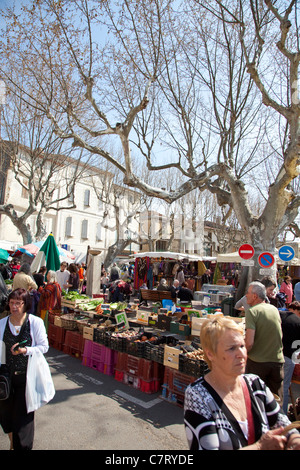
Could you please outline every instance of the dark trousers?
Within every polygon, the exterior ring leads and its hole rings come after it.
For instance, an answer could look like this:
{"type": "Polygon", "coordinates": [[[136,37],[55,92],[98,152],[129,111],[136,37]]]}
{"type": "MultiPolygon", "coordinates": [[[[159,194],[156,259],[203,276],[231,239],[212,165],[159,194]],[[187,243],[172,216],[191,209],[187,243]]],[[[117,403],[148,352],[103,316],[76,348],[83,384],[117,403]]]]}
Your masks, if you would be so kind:
{"type": "Polygon", "coordinates": [[[255,362],[248,358],[246,368],[246,373],[251,373],[259,376],[265,383],[271,391],[274,394],[279,396],[281,403],[283,399],[283,389],[284,367],[284,363],[268,362],[255,362]]]}
{"type": "Polygon", "coordinates": [[[14,450],[32,450],[34,435],[34,412],[27,413],[25,394],[26,382],[26,374],[14,375],[12,379],[12,390],[9,398],[1,403],[0,414],[0,419],[1,425],[5,433],[9,433],[12,432],[13,436],[13,446],[14,450]]]}

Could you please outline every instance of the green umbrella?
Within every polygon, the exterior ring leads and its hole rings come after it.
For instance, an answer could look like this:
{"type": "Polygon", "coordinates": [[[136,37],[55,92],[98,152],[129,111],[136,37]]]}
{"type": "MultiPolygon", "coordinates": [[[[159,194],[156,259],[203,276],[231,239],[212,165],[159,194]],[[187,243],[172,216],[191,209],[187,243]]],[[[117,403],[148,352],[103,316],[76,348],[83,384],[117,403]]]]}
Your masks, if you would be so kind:
{"type": "Polygon", "coordinates": [[[60,261],[58,248],[55,241],[53,234],[51,233],[47,238],[37,254],[31,266],[31,272],[38,272],[42,266],[47,266],[47,271],[52,270],[57,271],[60,267],[60,261]]]}
{"type": "Polygon", "coordinates": [[[6,263],[8,261],[9,253],[5,250],[0,248],[0,263],[6,263]]]}

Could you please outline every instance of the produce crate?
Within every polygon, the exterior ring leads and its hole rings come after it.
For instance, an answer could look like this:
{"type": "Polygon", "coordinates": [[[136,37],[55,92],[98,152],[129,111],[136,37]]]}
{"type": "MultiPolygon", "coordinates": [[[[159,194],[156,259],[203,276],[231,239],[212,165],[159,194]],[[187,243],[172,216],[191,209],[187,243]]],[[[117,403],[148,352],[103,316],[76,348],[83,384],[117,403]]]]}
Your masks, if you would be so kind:
{"type": "Polygon", "coordinates": [[[107,328],[99,327],[101,328],[94,328],[93,341],[108,347],[110,347],[111,341],[111,335],[108,331],[107,328]]]}
{"type": "Polygon", "coordinates": [[[85,341],[82,336],[77,331],[73,331],[67,330],[65,336],[63,347],[63,352],[72,356],[80,358],[82,357],[84,350],[84,343],[85,341]]]}
{"type": "Polygon", "coordinates": [[[140,379],[139,388],[143,393],[147,393],[150,394],[158,392],[161,388],[161,383],[160,381],[155,379],[148,381],[142,380],[144,379],[140,379]]]}
{"type": "Polygon", "coordinates": [[[140,377],[141,373],[143,369],[142,358],[139,358],[128,354],[127,360],[126,371],[129,375],[133,376],[140,377]]]}
{"type": "Polygon", "coordinates": [[[129,339],[131,340],[127,340],[126,347],[126,352],[130,355],[132,355],[140,358],[144,357],[145,343],[145,341],[141,341],[140,339],[134,339],[136,340],[129,339]]]}
{"type": "Polygon", "coordinates": [[[164,376],[162,388],[162,393],[161,397],[172,403],[176,404],[182,407],[184,404],[184,397],[185,391],[188,385],[196,380],[194,377],[189,376],[171,368],[165,367],[164,372],[164,376]]]}
{"type": "Polygon", "coordinates": [[[117,353],[116,370],[123,372],[127,370],[127,366],[128,354],[123,352],[119,352],[117,353]]]}
{"type": "Polygon", "coordinates": [[[48,337],[49,345],[54,348],[62,351],[64,342],[66,330],[60,327],[53,324],[49,323],[48,328],[48,333],[47,331],[48,337]]]}
{"type": "Polygon", "coordinates": [[[123,383],[132,387],[136,389],[139,389],[140,387],[140,381],[139,377],[129,374],[125,372],[123,375],[123,383]]]}
{"type": "Polygon", "coordinates": [[[205,374],[209,372],[209,369],[207,364],[204,360],[194,359],[188,357],[187,358],[185,354],[180,354],[179,359],[179,371],[183,373],[193,377],[198,378],[205,375],[205,374]]]}
{"type": "Polygon", "coordinates": [[[61,303],[62,307],[67,307],[71,309],[81,308],[80,307],[80,305],[90,300],[88,299],[82,299],[68,300],[63,297],[62,298],[61,303]]]}
{"type": "Polygon", "coordinates": [[[110,336],[110,343],[109,347],[114,350],[116,351],[123,352],[127,352],[127,344],[128,340],[126,337],[120,336],[116,336],[112,334],[110,336]]]}

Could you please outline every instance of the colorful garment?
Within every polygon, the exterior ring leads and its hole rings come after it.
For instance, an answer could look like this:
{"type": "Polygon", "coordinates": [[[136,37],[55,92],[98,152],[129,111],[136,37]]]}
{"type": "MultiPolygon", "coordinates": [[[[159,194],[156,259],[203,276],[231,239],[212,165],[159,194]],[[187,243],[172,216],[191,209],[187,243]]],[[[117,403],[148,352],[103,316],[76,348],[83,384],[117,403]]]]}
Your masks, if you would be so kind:
{"type": "Polygon", "coordinates": [[[39,305],[40,311],[47,311],[60,310],[61,308],[61,289],[59,284],[55,282],[56,283],[52,283],[45,285],[45,287],[40,288],[39,291],[41,294],[39,305]]]}

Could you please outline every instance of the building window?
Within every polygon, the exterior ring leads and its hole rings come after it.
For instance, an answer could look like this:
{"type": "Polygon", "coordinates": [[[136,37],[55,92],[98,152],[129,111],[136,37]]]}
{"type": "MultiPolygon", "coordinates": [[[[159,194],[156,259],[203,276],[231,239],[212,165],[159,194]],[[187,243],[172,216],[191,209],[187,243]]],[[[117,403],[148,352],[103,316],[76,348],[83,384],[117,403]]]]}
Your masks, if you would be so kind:
{"type": "Polygon", "coordinates": [[[83,239],[87,239],[88,237],[87,233],[88,231],[88,220],[84,220],[82,221],[81,232],[81,238],[83,239]]]}
{"type": "Polygon", "coordinates": [[[85,207],[89,207],[90,205],[90,190],[85,190],[84,195],[84,205],[85,207]]]}
{"type": "Polygon", "coordinates": [[[102,240],[102,224],[99,222],[96,227],[96,240],[97,242],[102,240]]]}
{"type": "Polygon", "coordinates": [[[72,217],[68,217],[66,218],[65,235],[67,237],[71,237],[72,235],[72,217]]]}

